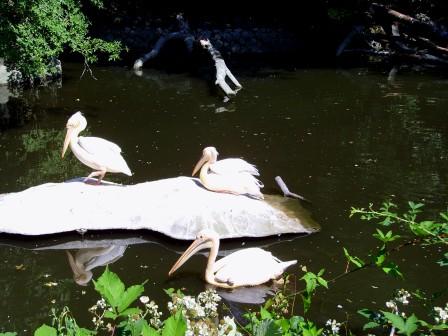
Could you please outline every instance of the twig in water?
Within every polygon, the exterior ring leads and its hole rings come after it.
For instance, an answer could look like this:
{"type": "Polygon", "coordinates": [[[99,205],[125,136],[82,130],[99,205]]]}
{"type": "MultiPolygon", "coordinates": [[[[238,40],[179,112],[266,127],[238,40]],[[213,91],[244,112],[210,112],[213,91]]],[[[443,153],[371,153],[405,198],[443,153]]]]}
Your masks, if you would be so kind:
{"type": "Polygon", "coordinates": [[[83,76],[86,71],[87,70],[90,74],[93,79],[97,80],[98,79],[94,76],[92,71],[89,65],[86,60],[85,58],[84,63],[84,68],[82,73],[80,77],[81,80],[83,76]]]}
{"type": "Polygon", "coordinates": [[[304,201],[311,202],[302,196],[291,192],[290,193],[289,189],[283,180],[280,176],[276,176],[275,179],[276,182],[282,191],[285,197],[290,197],[299,199],[304,201]]]}

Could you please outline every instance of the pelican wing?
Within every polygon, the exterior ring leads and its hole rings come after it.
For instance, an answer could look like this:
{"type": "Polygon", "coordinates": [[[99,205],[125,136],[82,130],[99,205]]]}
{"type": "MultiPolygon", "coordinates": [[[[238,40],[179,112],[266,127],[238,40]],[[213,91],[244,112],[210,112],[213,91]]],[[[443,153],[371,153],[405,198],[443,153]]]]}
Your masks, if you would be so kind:
{"type": "Polygon", "coordinates": [[[278,258],[274,257],[271,253],[258,248],[248,248],[234,253],[217,261],[214,266],[213,269],[216,281],[230,284],[234,286],[253,286],[258,285],[279,277],[283,273],[285,266],[278,258]]]}
{"type": "Polygon", "coordinates": [[[256,178],[252,175],[246,172],[236,173],[223,175],[217,174],[207,174],[205,185],[206,183],[206,189],[223,192],[229,192],[239,194],[248,194],[254,197],[263,198],[263,196],[260,190],[264,185],[256,178]]]}
{"type": "Polygon", "coordinates": [[[216,174],[224,175],[237,173],[246,172],[252,175],[259,176],[258,169],[253,165],[249,163],[242,159],[236,158],[228,158],[230,159],[225,159],[217,161],[210,165],[210,170],[216,174]]]}
{"type": "Polygon", "coordinates": [[[78,159],[90,167],[98,169],[106,168],[107,171],[112,172],[121,172],[130,176],[132,174],[124,159],[121,155],[121,148],[115,144],[102,138],[94,137],[79,137],[78,144],[87,155],[84,157],[77,155],[78,159]]]}
{"type": "Polygon", "coordinates": [[[121,153],[121,149],[119,146],[114,143],[99,137],[84,137],[80,136],[78,140],[78,144],[85,150],[91,154],[98,154],[96,153],[111,151],[117,153],[121,153]]]}

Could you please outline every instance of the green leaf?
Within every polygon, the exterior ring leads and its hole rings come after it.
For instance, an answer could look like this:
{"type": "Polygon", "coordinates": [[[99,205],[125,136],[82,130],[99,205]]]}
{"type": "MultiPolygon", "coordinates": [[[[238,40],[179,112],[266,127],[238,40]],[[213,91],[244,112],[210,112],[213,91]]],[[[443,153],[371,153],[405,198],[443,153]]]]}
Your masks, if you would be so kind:
{"type": "Polygon", "coordinates": [[[148,325],[148,323],[144,320],[142,327],[142,336],[158,336],[160,335],[155,329],[148,325]]]}
{"type": "Polygon", "coordinates": [[[319,284],[328,289],[328,282],[324,279],[322,277],[318,277],[317,280],[319,283],[319,284]]]}
{"type": "Polygon", "coordinates": [[[415,203],[411,201],[409,201],[408,204],[411,209],[415,211],[416,210],[424,206],[424,204],[420,203],[415,203]]]}
{"type": "Polygon", "coordinates": [[[391,275],[395,277],[403,277],[403,275],[396,264],[392,262],[388,262],[385,266],[382,267],[382,269],[386,274],[391,275]]]}
{"type": "Polygon", "coordinates": [[[104,314],[105,319],[106,318],[115,319],[119,316],[117,314],[112,311],[106,311],[104,314]]]}
{"type": "Polygon", "coordinates": [[[174,315],[175,316],[170,316],[165,322],[164,328],[163,328],[162,332],[162,336],[184,336],[186,331],[187,327],[186,323],[182,315],[181,310],[174,315]]]}
{"type": "Polygon", "coordinates": [[[371,321],[372,322],[369,322],[365,324],[364,323],[363,330],[379,327],[377,326],[379,326],[381,325],[375,322],[371,321]]]}
{"type": "Polygon", "coordinates": [[[413,313],[411,316],[407,318],[405,324],[405,328],[402,332],[409,336],[410,335],[416,330],[417,330],[418,324],[417,326],[418,319],[413,313]]]}
{"type": "Polygon", "coordinates": [[[272,316],[270,312],[263,307],[261,307],[260,310],[260,316],[262,320],[268,319],[272,319],[272,316]]]}
{"type": "Polygon", "coordinates": [[[169,289],[164,289],[164,291],[169,297],[173,297],[172,296],[175,291],[175,289],[173,288],[167,288],[169,289]]]}
{"type": "Polygon", "coordinates": [[[117,315],[120,316],[124,316],[124,317],[132,315],[137,315],[142,312],[141,309],[137,308],[135,308],[131,307],[131,308],[126,309],[117,315]]]}
{"type": "Polygon", "coordinates": [[[394,313],[386,312],[383,311],[384,316],[392,323],[392,325],[400,331],[404,330],[405,328],[405,321],[402,317],[395,314],[394,313]]]}
{"type": "Polygon", "coordinates": [[[15,332],[3,332],[5,333],[0,333],[0,336],[15,336],[18,334],[15,332]]]}
{"type": "Polygon", "coordinates": [[[436,262],[441,266],[448,266],[448,252],[444,254],[443,258],[436,262]]]}
{"type": "Polygon", "coordinates": [[[282,329],[282,333],[283,335],[287,334],[290,329],[290,323],[289,319],[283,318],[280,319],[275,321],[276,324],[282,329]]]}
{"type": "Polygon", "coordinates": [[[364,308],[357,311],[358,313],[359,314],[363,316],[368,319],[373,319],[378,314],[374,311],[369,309],[364,308]]]}
{"type": "Polygon", "coordinates": [[[94,281],[95,289],[99,292],[101,296],[105,298],[108,303],[113,307],[117,307],[121,304],[123,293],[124,295],[125,288],[124,284],[116,274],[112,272],[110,272],[107,266],[104,272],[97,281],[94,281]]]}
{"type": "Polygon", "coordinates": [[[35,331],[34,336],[57,336],[57,331],[56,329],[45,324],[44,324],[41,326],[35,331]]]}
{"type": "Polygon", "coordinates": [[[363,267],[365,264],[366,263],[359,258],[355,256],[351,256],[348,251],[345,247],[343,247],[344,253],[347,259],[351,262],[356,266],[359,268],[363,267]]]}
{"type": "Polygon", "coordinates": [[[442,218],[443,219],[447,222],[448,222],[448,212],[444,213],[440,213],[440,215],[442,218]]]}
{"type": "Polygon", "coordinates": [[[388,312],[383,312],[384,316],[389,320],[396,329],[398,329],[398,332],[402,334],[406,334],[408,336],[412,335],[412,334],[418,327],[417,322],[419,321],[417,317],[413,314],[408,318],[406,319],[402,318],[402,317],[392,313],[388,312]]]}
{"type": "Polygon", "coordinates": [[[304,322],[304,318],[301,316],[292,316],[289,320],[290,325],[290,329],[295,330],[293,331],[298,331],[300,326],[300,324],[304,322]]]}
{"type": "Polygon", "coordinates": [[[273,320],[263,320],[261,323],[254,328],[254,335],[257,336],[279,336],[283,335],[282,330],[279,326],[275,324],[273,320]]]}
{"type": "Polygon", "coordinates": [[[386,259],[386,258],[385,254],[381,253],[382,254],[377,254],[375,257],[375,263],[377,266],[381,266],[384,262],[386,259]]]}
{"type": "Polygon", "coordinates": [[[304,312],[306,313],[309,309],[311,305],[311,295],[309,294],[301,294],[302,299],[303,303],[304,312]]]}
{"type": "Polygon", "coordinates": [[[135,301],[143,292],[145,288],[141,285],[134,285],[126,289],[126,290],[123,294],[118,305],[118,312],[120,313],[129,307],[129,305],[135,301]]]}

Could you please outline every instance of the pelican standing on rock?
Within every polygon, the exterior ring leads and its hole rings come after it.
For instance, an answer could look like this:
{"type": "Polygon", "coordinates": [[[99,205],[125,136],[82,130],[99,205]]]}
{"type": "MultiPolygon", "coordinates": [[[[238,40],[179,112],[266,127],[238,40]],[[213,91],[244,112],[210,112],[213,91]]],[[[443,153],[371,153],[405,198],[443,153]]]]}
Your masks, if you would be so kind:
{"type": "Polygon", "coordinates": [[[192,175],[193,177],[200,169],[200,180],[206,189],[217,192],[229,193],[237,195],[246,194],[254,198],[263,199],[263,195],[260,190],[264,185],[255,177],[259,175],[258,171],[255,166],[241,159],[232,158],[217,161],[218,153],[215,147],[206,147],[203,151],[203,155],[194,168],[192,175]]]}
{"type": "Polygon", "coordinates": [[[121,155],[121,148],[115,144],[107,140],[96,137],[79,137],[78,135],[86,128],[87,124],[86,118],[80,112],[76,112],[69,119],[66,126],[67,130],[62,152],[63,157],[69,145],[75,156],[84,164],[91,168],[96,170],[89,175],[84,181],[86,181],[95,176],[99,176],[97,182],[99,185],[107,172],[122,173],[131,176],[132,174],[127,164],[121,155]]]}
{"type": "Polygon", "coordinates": [[[219,236],[215,231],[208,229],[204,229],[198,234],[196,239],[188,248],[176,262],[168,273],[169,277],[188,260],[194,254],[203,249],[210,249],[205,275],[205,280],[210,284],[224,288],[233,288],[245,286],[256,286],[272,280],[278,279],[288,267],[297,263],[297,260],[283,262],[268,252],[260,248],[249,248],[238,251],[216,261],[219,248],[219,236]]]}

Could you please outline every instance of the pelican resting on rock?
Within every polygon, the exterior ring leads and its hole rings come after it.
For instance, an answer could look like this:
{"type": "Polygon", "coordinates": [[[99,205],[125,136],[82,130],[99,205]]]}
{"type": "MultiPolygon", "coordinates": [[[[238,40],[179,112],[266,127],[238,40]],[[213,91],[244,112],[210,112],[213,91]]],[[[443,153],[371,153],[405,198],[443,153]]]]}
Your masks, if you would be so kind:
{"type": "Polygon", "coordinates": [[[278,279],[288,267],[297,263],[297,260],[283,262],[268,252],[260,248],[249,248],[238,251],[216,261],[219,248],[219,237],[217,233],[210,229],[204,229],[198,234],[196,239],[181,256],[172,267],[168,274],[170,276],[188,260],[193,255],[199,251],[205,249],[210,249],[208,260],[205,272],[205,279],[207,283],[224,288],[233,288],[245,286],[256,286],[272,280],[278,279]]]}
{"type": "Polygon", "coordinates": [[[95,176],[99,176],[97,182],[99,185],[107,172],[116,173],[123,173],[131,177],[132,174],[127,164],[121,154],[121,148],[115,144],[107,140],[96,137],[80,137],[79,134],[86,128],[87,124],[86,118],[80,112],[76,112],[69,119],[66,126],[67,130],[62,152],[63,157],[69,145],[74,154],[82,163],[95,170],[84,180],[86,181],[95,176]]]}
{"type": "Polygon", "coordinates": [[[202,158],[199,160],[194,168],[192,175],[193,177],[200,169],[200,180],[206,189],[217,192],[229,193],[237,195],[246,194],[254,198],[263,199],[263,195],[260,190],[264,185],[255,177],[259,175],[258,171],[255,166],[241,159],[232,158],[217,161],[218,153],[215,147],[204,147],[202,158]]]}

